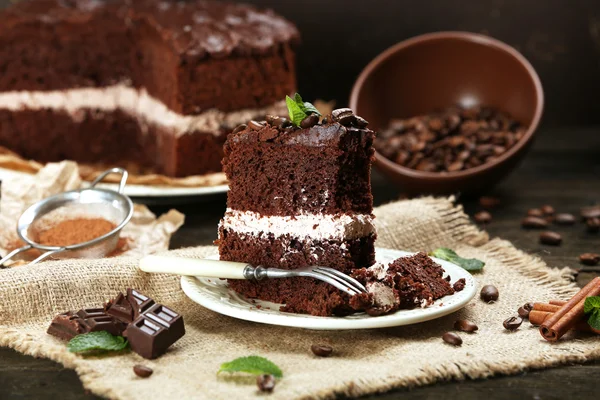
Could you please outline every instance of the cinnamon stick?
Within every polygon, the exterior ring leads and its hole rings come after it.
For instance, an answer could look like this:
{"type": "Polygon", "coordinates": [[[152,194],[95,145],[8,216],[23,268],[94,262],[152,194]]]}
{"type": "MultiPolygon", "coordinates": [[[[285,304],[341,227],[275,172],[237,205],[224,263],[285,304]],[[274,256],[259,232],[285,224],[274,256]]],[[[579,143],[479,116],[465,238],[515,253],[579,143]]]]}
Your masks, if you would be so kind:
{"type": "MultiPolygon", "coordinates": [[[[532,325],[538,326],[542,324],[547,319],[554,314],[553,312],[534,310],[532,310],[529,315],[529,320],[532,325]]],[[[578,331],[589,332],[594,331],[585,320],[585,317],[581,317],[583,318],[575,324],[572,328],[578,331]]]]}
{"type": "Polygon", "coordinates": [[[534,303],[534,306],[532,310],[544,312],[547,312],[554,313],[560,310],[561,306],[557,305],[553,305],[552,303],[547,304],[545,303],[534,303]]]}
{"type": "Polygon", "coordinates": [[[558,300],[550,300],[549,304],[558,306],[562,306],[566,304],[567,303],[566,301],[558,300]]]}
{"type": "Polygon", "coordinates": [[[596,277],[587,285],[583,288],[572,298],[557,311],[548,317],[540,326],[540,334],[547,340],[553,342],[559,340],[562,336],[576,325],[584,315],[584,305],[586,297],[596,296],[600,295],[600,277],[596,277]]]}

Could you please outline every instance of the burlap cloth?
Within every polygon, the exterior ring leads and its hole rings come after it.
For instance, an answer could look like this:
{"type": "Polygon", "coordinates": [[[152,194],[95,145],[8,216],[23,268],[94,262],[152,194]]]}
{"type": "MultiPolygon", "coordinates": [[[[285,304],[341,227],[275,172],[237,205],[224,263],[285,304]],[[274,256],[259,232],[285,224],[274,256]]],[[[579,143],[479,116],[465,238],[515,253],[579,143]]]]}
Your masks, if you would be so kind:
{"type": "MultiPolygon", "coordinates": [[[[542,368],[569,362],[581,362],[600,357],[600,338],[583,336],[551,344],[543,340],[537,330],[525,323],[520,330],[510,334],[502,328],[502,321],[515,313],[518,307],[528,301],[567,297],[576,291],[568,270],[550,269],[540,260],[515,249],[510,243],[497,239],[489,241],[487,235],[471,225],[460,207],[454,206],[450,200],[429,198],[389,204],[376,209],[379,247],[412,250],[428,250],[442,246],[453,248],[464,256],[480,258],[486,262],[485,272],[475,275],[479,285],[494,284],[500,289],[500,300],[488,306],[476,298],[460,312],[440,319],[411,326],[365,331],[313,331],[272,326],[236,320],[207,310],[187,299],[180,289],[179,278],[172,276],[145,275],[135,270],[136,258],[89,261],[50,262],[34,266],[0,271],[0,344],[34,356],[50,358],[76,370],[86,388],[99,395],[122,399],[186,399],[190,398],[223,399],[251,398],[258,395],[255,384],[216,376],[219,365],[240,356],[259,355],[267,357],[282,368],[284,376],[270,397],[278,399],[303,398],[333,398],[337,393],[354,396],[384,391],[403,386],[422,385],[441,380],[489,377],[496,374],[513,374],[528,368],[542,368]],[[84,358],[67,352],[63,342],[45,333],[49,321],[57,312],[97,305],[130,285],[181,312],[185,319],[187,334],[165,355],[154,361],[147,361],[134,354],[92,358],[84,358]],[[440,339],[457,318],[466,318],[479,324],[479,331],[474,334],[463,334],[463,347],[451,347],[440,339]],[[309,351],[312,343],[330,343],[336,354],[330,358],[317,358],[309,351]],[[149,379],[142,380],[133,374],[131,366],[141,362],[156,371],[149,379]]],[[[176,251],[187,256],[202,257],[216,252],[212,246],[176,251]]]]}

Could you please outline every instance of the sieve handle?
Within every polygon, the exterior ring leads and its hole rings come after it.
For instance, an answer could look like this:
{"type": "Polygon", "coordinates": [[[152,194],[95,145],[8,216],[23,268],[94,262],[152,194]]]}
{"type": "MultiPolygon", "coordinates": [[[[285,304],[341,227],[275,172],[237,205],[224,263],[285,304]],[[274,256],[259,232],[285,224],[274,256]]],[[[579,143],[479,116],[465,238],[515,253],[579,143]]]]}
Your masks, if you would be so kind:
{"type": "Polygon", "coordinates": [[[4,265],[5,262],[10,260],[11,259],[16,255],[22,252],[29,250],[33,248],[33,246],[29,245],[27,245],[20,248],[13,250],[0,260],[0,267],[4,265]]]}
{"type": "Polygon", "coordinates": [[[128,177],[128,173],[125,169],[116,167],[105,171],[98,176],[91,184],[90,187],[93,188],[107,176],[113,173],[117,173],[121,175],[121,179],[119,185],[118,193],[122,194],[124,190],[128,177]]]}
{"type": "Polygon", "coordinates": [[[143,257],[140,261],[139,267],[143,272],[158,273],[163,273],[190,276],[195,276],[230,279],[247,279],[244,275],[244,270],[250,265],[246,263],[224,261],[203,259],[196,259],[180,257],[151,255],[143,257]]]}

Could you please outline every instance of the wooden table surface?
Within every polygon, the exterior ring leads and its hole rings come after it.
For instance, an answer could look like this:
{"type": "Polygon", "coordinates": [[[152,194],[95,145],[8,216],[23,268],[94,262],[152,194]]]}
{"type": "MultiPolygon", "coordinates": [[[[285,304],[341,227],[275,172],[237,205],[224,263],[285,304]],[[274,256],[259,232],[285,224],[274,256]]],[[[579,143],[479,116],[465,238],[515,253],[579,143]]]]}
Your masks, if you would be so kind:
{"type": "MultiPolygon", "coordinates": [[[[540,130],[537,142],[523,164],[506,180],[490,193],[502,199],[502,206],[493,212],[493,222],[486,228],[492,237],[498,236],[511,241],[520,249],[541,256],[550,267],[581,267],[576,258],[583,252],[600,252],[600,234],[587,234],[582,224],[569,227],[556,227],[564,236],[563,246],[549,247],[538,244],[538,232],[521,230],[520,220],[529,208],[551,203],[557,211],[577,213],[580,207],[600,201],[600,129],[588,128],[563,129],[540,130]]],[[[379,399],[409,399],[458,398],[462,400],[480,398],[495,399],[518,398],[543,399],[598,399],[598,379],[600,372],[600,361],[585,365],[567,366],[541,371],[531,371],[515,376],[473,381],[449,382],[413,389],[406,389],[375,396],[379,399]]],[[[74,371],[68,370],[53,362],[22,355],[3,347],[0,351],[0,399],[58,398],[63,400],[95,398],[85,392],[74,371]]],[[[186,225],[173,237],[172,247],[210,244],[216,235],[216,226],[225,208],[223,195],[197,201],[193,204],[176,206],[186,214],[186,225]]],[[[373,189],[377,205],[396,199],[402,192],[374,172],[373,189]]],[[[599,272],[599,267],[580,272],[577,279],[582,285],[599,272]]],[[[476,199],[463,199],[458,197],[470,215],[478,210],[476,199]]],[[[170,206],[161,205],[152,207],[155,212],[165,212],[170,206]]]]}

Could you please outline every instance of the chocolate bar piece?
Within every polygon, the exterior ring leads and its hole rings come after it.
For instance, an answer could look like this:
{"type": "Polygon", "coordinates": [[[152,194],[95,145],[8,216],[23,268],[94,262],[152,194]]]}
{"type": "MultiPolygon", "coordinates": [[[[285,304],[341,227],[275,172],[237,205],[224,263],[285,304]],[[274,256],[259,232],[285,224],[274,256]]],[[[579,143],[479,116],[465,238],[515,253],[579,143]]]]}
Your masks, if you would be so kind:
{"type": "Polygon", "coordinates": [[[69,340],[80,334],[99,331],[106,331],[116,336],[122,335],[127,325],[106,314],[102,308],[91,308],[79,310],[76,314],[70,311],[57,315],[52,321],[47,333],[65,340],[69,340]]]}
{"type": "Polygon", "coordinates": [[[185,332],[183,317],[164,305],[156,304],[145,312],[141,314],[133,323],[129,325],[125,332],[130,344],[131,349],[143,357],[149,359],[153,359],[165,353],[168,347],[184,336],[185,332]]]}
{"type": "Polygon", "coordinates": [[[54,317],[47,331],[48,334],[52,335],[64,340],[69,340],[76,336],[87,332],[87,326],[83,324],[83,322],[79,316],[74,314],[70,311],[62,313],[54,317]]]}
{"type": "Polygon", "coordinates": [[[109,315],[124,323],[128,324],[132,322],[134,313],[133,308],[131,304],[125,296],[121,293],[119,293],[116,298],[107,302],[104,307],[104,311],[109,315]]]}
{"type": "Polygon", "coordinates": [[[140,314],[146,312],[149,308],[155,304],[154,300],[142,294],[138,291],[134,289],[128,288],[127,291],[127,299],[133,308],[133,320],[136,320],[140,314]]]}
{"type": "Polygon", "coordinates": [[[77,312],[77,314],[83,321],[87,328],[87,332],[106,331],[115,336],[121,336],[128,325],[120,321],[105,313],[105,311],[101,308],[92,308],[90,309],[83,309],[77,312]]]}

